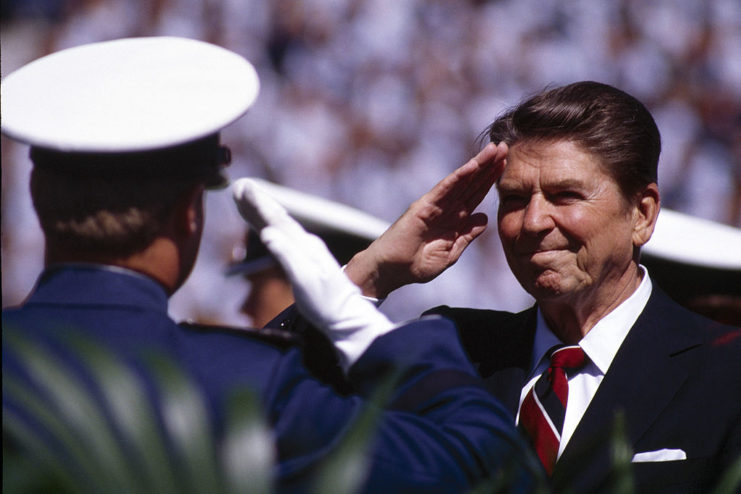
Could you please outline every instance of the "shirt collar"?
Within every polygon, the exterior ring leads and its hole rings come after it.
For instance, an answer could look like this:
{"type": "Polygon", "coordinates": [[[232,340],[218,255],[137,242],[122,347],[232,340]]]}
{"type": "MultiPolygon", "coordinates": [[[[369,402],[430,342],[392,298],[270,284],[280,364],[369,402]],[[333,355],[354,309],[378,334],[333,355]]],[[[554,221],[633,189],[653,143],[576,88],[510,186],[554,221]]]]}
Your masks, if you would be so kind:
{"type": "MultiPolygon", "coordinates": [[[[602,373],[606,373],[616,353],[630,329],[635,323],[647,303],[652,291],[652,284],[646,268],[640,264],[639,266],[643,273],[642,281],[637,289],[624,301],[599,321],[584,337],[579,343],[585,353],[602,373]]],[[[536,369],[542,360],[546,358],[549,350],[556,345],[563,344],[555,334],[550,330],[539,307],[537,313],[536,332],[532,355],[532,370],[536,369]]]]}

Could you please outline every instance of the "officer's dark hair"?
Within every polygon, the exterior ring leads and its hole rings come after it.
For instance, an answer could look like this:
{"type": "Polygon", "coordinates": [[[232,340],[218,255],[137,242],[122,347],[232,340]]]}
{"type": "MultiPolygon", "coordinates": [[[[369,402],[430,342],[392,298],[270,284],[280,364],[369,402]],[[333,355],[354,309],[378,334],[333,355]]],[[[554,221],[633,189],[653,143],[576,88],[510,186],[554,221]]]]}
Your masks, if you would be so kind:
{"type": "Polygon", "coordinates": [[[49,249],[59,249],[81,253],[93,253],[126,257],[142,251],[151,244],[164,227],[178,201],[184,200],[199,182],[193,179],[183,180],[165,177],[144,179],[140,177],[122,178],[95,177],[56,172],[48,167],[36,167],[32,171],[30,184],[32,200],[49,249]]]}
{"type": "Polygon", "coordinates": [[[526,141],[530,142],[564,140],[576,143],[585,151],[599,159],[602,166],[616,180],[625,199],[632,199],[648,184],[657,182],[658,161],[661,148],[660,134],[652,116],[643,104],[635,98],[617,88],[597,82],[584,81],[552,89],[547,89],[525,100],[496,119],[482,134],[482,138],[495,143],[504,142],[510,146],[526,141]]]}

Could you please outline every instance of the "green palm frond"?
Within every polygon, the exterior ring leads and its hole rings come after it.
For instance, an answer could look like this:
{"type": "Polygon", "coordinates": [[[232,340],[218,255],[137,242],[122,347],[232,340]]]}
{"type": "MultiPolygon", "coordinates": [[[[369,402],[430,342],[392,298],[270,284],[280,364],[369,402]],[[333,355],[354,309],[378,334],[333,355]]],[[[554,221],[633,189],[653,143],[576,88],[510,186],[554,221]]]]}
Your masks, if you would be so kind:
{"type": "Polygon", "coordinates": [[[34,384],[30,387],[13,376],[3,373],[4,395],[18,407],[8,406],[3,399],[3,435],[4,473],[3,492],[35,492],[38,485],[38,492],[83,493],[193,493],[270,492],[274,453],[272,438],[256,396],[250,390],[239,390],[230,403],[227,439],[220,446],[214,442],[204,397],[197,388],[173,362],[163,356],[151,356],[147,362],[156,382],[162,427],[143,380],[104,347],[80,338],[70,338],[67,343],[72,352],[94,380],[93,389],[69,365],[41,346],[23,337],[19,332],[4,327],[3,341],[20,359],[34,384]]]}
{"type": "Polygon", "coordinates": [[[712,494],[738,494],[741,490],[741,454],[721,476],[712,494]]]}
{"type": "Polygon", "coordinates": [[[103,409],[89,390],[71,370],[50,352],[5,329],[3,333],[3,345],[11,346],[23,360],[33,382],[38,386],[37,390],[31,389],[3,373],[4,393],[21,405],[24,411],[52,436],[53,442],[61,447],[62,451],[55,454],[53,446],[46,444],[41,431],[29,428],[23,432],[13,428],[16,421],[8,421],[9,417],[17,417],[14,410],[8,409],[3,405],[3,428],[29,441],[22,444],[36,445],[36,452],[40,458],[53,459],[56,465],[49,465],[54,471],[67,470],[73,479],[85,482],[90,492],[133,492],[137,490],[138,475],[129,468],[130,464],[113,431],[103,409]],[[47,448],[44,452],[41,447],[47,448]]]}
{"type": "Polygon", "coordinates": [[[232,397],[228,408],[227,427],[228,433],[225,439],[221,457],[226,479],[228,492],[239,493],[269,494],[273,489],[271,474],[277,459],[272,433],[261,413],[261,408],[257,400],[257,396],[248,390],[239,390],[232,397]]]}
{"type": "Polygon", "coordinates": [[[178,485],[178,468],[172,463],[163,435],[160,431],[155,411],[140,380],[110,352],[100,346],[82,338],[76,338],[70,341],[78,356],[92,372],[103,395],[105,404],[111,412],[112,420],[130,451],[133,465],[128,470],[135,470],[137,477],[141,477],[140,483],[155,492],[166,494],[174,494],[181,492],[178,485]]]}

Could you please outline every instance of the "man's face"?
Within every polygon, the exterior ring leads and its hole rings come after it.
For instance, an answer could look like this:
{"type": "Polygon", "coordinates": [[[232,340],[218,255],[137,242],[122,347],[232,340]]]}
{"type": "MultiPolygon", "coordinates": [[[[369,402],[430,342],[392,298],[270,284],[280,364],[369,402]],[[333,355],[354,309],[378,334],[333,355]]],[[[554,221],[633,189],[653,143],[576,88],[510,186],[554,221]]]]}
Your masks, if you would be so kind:
{"type": "Polygon", "coordinates": [[[519,143],[510,148],[505,169],[498,185],[500,204],[498,214],[498,228],[504,251],[513,273],[525,289],[539,301],[553,300],[576,301],[593,295],[609,293],[611,286],[618,287],[629,271],[633,254],[633,209],[623,197],[615,180],[605,172],[595,158],[573,143],[566,141],[519,143]]]}

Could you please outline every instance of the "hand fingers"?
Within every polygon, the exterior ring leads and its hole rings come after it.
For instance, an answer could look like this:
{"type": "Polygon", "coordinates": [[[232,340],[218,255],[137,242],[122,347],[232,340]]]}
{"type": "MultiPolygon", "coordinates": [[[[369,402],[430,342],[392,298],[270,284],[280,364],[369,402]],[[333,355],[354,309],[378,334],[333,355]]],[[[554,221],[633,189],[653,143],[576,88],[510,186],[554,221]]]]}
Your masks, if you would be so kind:
{"type": "Polygon", "coordinates": [[[261,233],[261,240],[284,268],[288,272],[294,272],[293,280],[302,269],[304,273],[327,272],[334,270],[339,270],[340,266],[323,241],[318,237],[305,231],[287,230],[283,228],[274,226],[267,226],[261,233]]]}
{"type": "Polygon", "coordinates": [[[489,162],[489,166],[481,167],[481,172],[471,179],[468,186],[465,191],[461,200],[465,205],[465,209],[470,212],[474,210],[481,202],[501,176],[505,166],[508,149],[506,143],[501,143],[495,147],[496,152],[489,162]]]}
{"type": "Polygon", "coordinates": [[[283,229],[290,229],[301,228],[288,214],[284,208],[254,181],[246,178],[236,180],[233,186],[233,197],[239,211],[242,216],[253,228],[259,232],[268,225],[283,225],[283,229]]]}
{"type": "Polygon", "coordinates": [[[497,145],[493,143],[489,143],[473,158],[459,169],[462,174],[466,177],[468,182],[465,191],[469,191],[469,195],[478,195],[482,189],[485,195],[493,184],[500,177],[504,167],[504,162],[508,151],[508,147],[504,142],[497,145]]]}
{"type": "Polygon", "coordinates": [[[309,276],[313,273],[314,265],[304,257],[304,253],[297,242],[287,236],[286,233],[278,228],[267,226],[260,233],[261,240],[265,245],[281,266],[293,284],[298,283],[303,265],[303,273],[309,276]]]}
{"type": "Polygon", "coordinates": [[[450,250],[450,258],[455,262],[459,259],[465,249],[480,235],[486,230],[488,221],[487,215],[483,213],[475,213],[466,219],[461,229],[450,250]]]}
{"type": "MultiPolygon", "coordinates": [[[[269,223],[265,216],[265,211],[261,209],[257,189],[255,182],[249,179],[244,178],[236,181],[232,187],[233,198],[241,215],[255,230],[259,232],[269,223]]],[[[263,209],[267,203],[263,201],[263,209]]]]}
{"type": "Polygon", "coordinates": [[[444,209],[455,203],[459,203],[470,213],[483,199],[502,173],[507,152],[507,146],[503,143],[496,145],[490,142],[475,156],[441,181],[429,192],[424,196],[424,200],[430,203],[439,205],[444,209]]]}
{"type": "Polygon", "coordinates": [[[507,147],[506,143],[501,143],[497,144],[490,142],[475,156],[468,162],[474,162],[478,164],[483,164],[503,158],[507,151],[507,147]]]}

